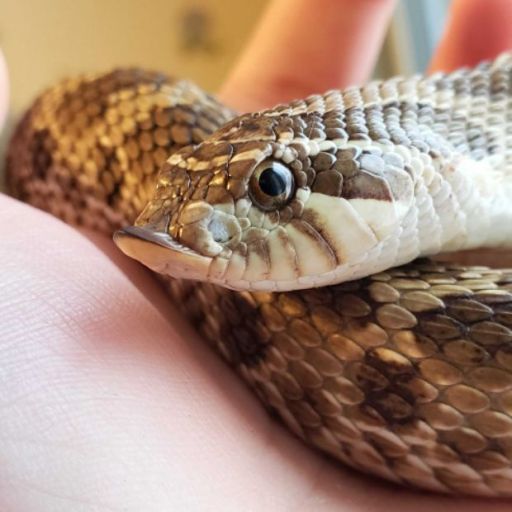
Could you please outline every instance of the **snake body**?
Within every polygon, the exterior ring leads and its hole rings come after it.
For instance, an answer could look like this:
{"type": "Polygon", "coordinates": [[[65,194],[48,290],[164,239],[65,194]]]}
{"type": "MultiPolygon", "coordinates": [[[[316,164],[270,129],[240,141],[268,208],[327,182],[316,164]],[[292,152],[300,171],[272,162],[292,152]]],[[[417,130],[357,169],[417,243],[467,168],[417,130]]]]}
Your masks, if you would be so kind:
{"type": "Polygon", "coordinates": [[[8,185],[12,194],[69,222],[108,232],[124,227],[116,239],[121,248],[151,267],[174,276],[163,280],[176,304],[211,345],[231,364],[269,409],[298,437],[350,466],[401,484],[442,492],[495,496],[512,496],[512,271],[438,263],[414,258],[446,250],[512,243],[511,138],[512,56],[506,55],[476,68],[428,77],[399,78],[345,91],[333,91],[259,113],[239,117],[193,85],[155,73],[129,69],[68,80],[42,94],[23,117],[12,139],[7,160],[8,185]],[[271,168],[270,180],[255,181],[271,168]]]}

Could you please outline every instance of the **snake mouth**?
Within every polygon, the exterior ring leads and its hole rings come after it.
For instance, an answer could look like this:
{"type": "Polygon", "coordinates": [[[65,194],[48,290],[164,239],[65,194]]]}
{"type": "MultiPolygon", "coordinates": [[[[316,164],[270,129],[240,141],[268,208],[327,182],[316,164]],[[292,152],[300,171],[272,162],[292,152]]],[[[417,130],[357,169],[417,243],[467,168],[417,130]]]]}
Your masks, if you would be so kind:
{"type": "Polygon", "coordinates": [[[174,277],[195,280],[205,280],[208,275],[209,268],[212,262],[212,258],[201,255],[182,245],[166,233],[155,231],[141,226],[128,226],[115,232],[113,238],[116,245],[126,255],[138,261],[156,272],[174,277]]]}

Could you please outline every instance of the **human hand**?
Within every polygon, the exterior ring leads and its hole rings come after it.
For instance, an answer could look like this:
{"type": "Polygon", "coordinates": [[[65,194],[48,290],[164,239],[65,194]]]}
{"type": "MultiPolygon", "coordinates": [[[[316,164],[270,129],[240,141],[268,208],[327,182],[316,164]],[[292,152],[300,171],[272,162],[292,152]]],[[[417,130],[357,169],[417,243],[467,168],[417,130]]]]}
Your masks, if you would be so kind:
{"type": "MultiPolygon", "coordinates": [[[[6,197],[1,197],[0,254],[0,405],[0,510],[8,512],[151,511],[268,511],[299,510],[362,512],[427,512],[438,508],[450,512],[464,506],[467,512],[480,511],[484,502],[473,498],[450,499],[436,495],[420,495],[347,470],[307,448],[267,416],[253,395],[175,314],[171,303],[149,273],[117,252],[110,241],[94,233],[79,232],[46,215],[6,197]]],[[[367,80],[393,5],[393,0],[276,0],[220,94],[225,101],[245,111],[325,89],[367,80]]],[[[434,59],[434,67],[448,69],[474,61],[474,51],[456,42],[468,39],[478,21],[481,58],[511,46],[510,22],[512,7],[507,0],[459,0],[453,3],[451,27],[434,59]],[[482,16],[492,10],[493,17],[482,16]]],[[[506,511],[507,502],[498,500],[485,503],[487,512],[506,511]]]]}

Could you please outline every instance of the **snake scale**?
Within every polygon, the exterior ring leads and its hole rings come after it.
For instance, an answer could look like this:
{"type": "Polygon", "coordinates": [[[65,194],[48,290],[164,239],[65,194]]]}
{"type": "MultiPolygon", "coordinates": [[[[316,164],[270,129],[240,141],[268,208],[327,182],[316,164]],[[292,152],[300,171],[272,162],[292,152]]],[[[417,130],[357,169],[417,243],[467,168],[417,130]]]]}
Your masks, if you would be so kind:
{"type": "Polygon", "coordinates": [[[201,334],[243,378],[270,411],[301,439],[350,466],[404,485],[446,493],[498,496],[512,495],[512,271],[438,263],[423,258],[437,252],[512,244],[512,54],[504,54],[495,60],[451,73],[373,82],[364,87],[328,92],[261,112],[239,116],[191,84],[158,73],[129,68],[67,80],[41,94],[19,123],[8,150],[7,179],[10,193],[69,222],[109,233],[120,229],[115,238],[121,250],[170,277],[161,278],[175,302],[201,334]]]}

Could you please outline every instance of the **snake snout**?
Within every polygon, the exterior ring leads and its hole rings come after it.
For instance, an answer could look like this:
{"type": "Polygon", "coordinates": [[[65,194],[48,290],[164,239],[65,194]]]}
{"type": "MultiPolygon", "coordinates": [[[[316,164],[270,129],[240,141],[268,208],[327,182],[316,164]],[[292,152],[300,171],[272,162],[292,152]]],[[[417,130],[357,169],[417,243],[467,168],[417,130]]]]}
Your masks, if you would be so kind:
{"type": "Polygon", "coordinates": [[[206,280],[212,259],[196,253],[175,240],[167,233],[155,231],[144,226],[129,226],[115,232],[113,239],[120,250],[128,256],[138,261],[156,272],[176,277],[195,280],[206,280]]]}

